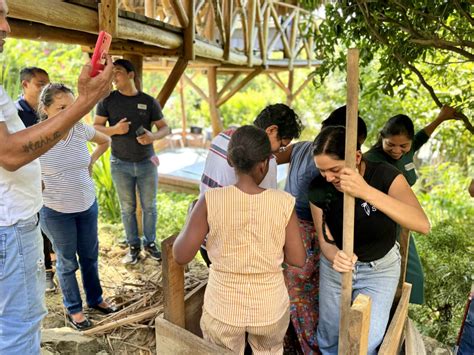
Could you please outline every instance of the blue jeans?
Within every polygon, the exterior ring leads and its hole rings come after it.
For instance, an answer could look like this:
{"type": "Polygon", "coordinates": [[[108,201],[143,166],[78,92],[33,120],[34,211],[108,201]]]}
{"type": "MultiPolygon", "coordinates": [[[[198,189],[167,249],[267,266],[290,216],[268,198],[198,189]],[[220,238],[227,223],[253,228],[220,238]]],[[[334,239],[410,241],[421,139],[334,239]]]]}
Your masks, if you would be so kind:
{"type": "Polygon", "coordinates": [[[156,166],[148,159],[138,162],[127,162],[112,156],[110,157],[112,177],[119,199],[121,210],[122,221],[124,225],[127,241],[130,246],[140,247],[140,237],[138,234],[138,229],[136,215],[136,188],[138,187],[139,195],[143,213],[143,231],[145,238],[145,245],[153,243],[156,237],[156,225],[157,217],[156,198],[158,183],[158,175],[156,166]]]}
{"type": "Polygon", "coordinates": [[[102,302],[102,292],[98,272],[98,239],[97,230],[98,208],[96,200],[91,207],[86,211],[74,213],[61,213],[44,206],[40,213],[42,226],[53,245],[57,258],[56,266],[57,273],[63,296],[63,302],[69,314],[79,313],[83,310],[81,297],[76,276],[76,272],[80,266],[83,284],[88,306],[96,306],[102,302]]]}
{"type": "MultiPolygon", "coordinates": [[[[391,308],[400,276],[400,257],[399,248],[396,244],[383,258],[370,262],[357,262],[353,274],[353,282],[352,301],[360,294],[368,295],[372,299],[369,334],[368,355],[377,354],[377,347],[381,344],[387,325],[391,308]]],[[[341,274],[333,269],[331,263],[321,254],[320,262],[319,321],[317,336],[319,348],[323,354],[338,354],[338,343],[340,308],[341,274]]]]}
{"type": "Polygon", "coordinates": [[[45,305],[45,272],[43,254],[43,242],[38,224],[38,219],[36,215],[11,226],[0,226],[0,354],[4,355],[15,354],[38,354],[40,350],[40,331],[41,321],[47,312],[45,305]]]}
{"type": "Polygon", "coordinates": [[[474,300],[472,300],[469,307],[461,338],[457,355],[470,355],[474,354],[474,300]]]}

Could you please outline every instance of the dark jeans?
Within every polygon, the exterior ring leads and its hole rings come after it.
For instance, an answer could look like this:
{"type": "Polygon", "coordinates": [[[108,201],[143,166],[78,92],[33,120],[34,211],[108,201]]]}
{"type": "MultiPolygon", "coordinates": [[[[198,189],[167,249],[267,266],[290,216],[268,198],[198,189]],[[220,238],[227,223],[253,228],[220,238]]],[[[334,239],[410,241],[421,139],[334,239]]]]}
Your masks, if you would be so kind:
{"type": "Polygon", "coordinates": [[[42,225],[51,241],[57,256],[57,273],[63,296],[63,302],[69,313],[74,314],[82,311],[82,302],[75,271],[80,267],[84,289],[89,307],[102,303],[102,292],[98,272],[98,238],[97,229],[98,207],[96,201],[88,210],[76,213],[61,213],[44,206],[40,212],[42,225]]]}
{"type": "Polygon", "coordinates": [[[52,245],[46,234],[45,234],[43,230],[41,230],[41,232],[43,240],[44,253],[45,269],[47,270],[51,270],[52,268],[52,262],[51,257],[52,249],[52,245]]]}
{"type": "Polygon", "coordinates": [[[462,333],[462,336],[460,341],[459,348],[457,354],[460,355],[470,355],[474,354],[474,302],[471,300],[467,316],[462,333]]]}

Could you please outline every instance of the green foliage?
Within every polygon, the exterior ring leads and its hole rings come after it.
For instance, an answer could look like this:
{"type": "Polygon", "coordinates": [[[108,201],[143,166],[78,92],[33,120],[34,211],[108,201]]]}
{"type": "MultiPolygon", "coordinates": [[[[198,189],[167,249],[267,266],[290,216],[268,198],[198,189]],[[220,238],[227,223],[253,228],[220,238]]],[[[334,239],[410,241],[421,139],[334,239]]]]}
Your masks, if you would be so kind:
{"type": "Polygon", "coordinates": [[[183,193],[171,192],[159,192],[157,198],[158,213],[157,232],[157,239],[162,240],[172,235],[179,233],[185,223],[188,208],[190,204],[198,196],[183,193]]]}
{"type": "Polygon", "coordinates": [[[425,334],[438,340],[445,344],[454,345],[462,320],[464,308],[471,285],[474,280],[474,262],[472,258],[474,251],[474,241],[471,236],[474,225],[472,218],[468,218],[461,222],[456,223],[453,219],[445,220],[436,225],[428,236],[417,238],[417,244],[425,274],[425,297],[427,302],[423,305],[411,306],[410,317],[415,320],[419,329],[425,334]]]}
{"type": "Polygon", "coordinates": [[[112,179],[110,167],[110,148],[99,158],[95,164],[93,171],[93,177],[95,184],[99,208],[100,217],[105,220],[111,223],[119,223],[121,218],[119,201],[112,179]]]}
{"type": "MultiPolygon", "coordinates": [[[[403,97],[411,92],[420,95],[417,83],[421,83],[430,91],[430,95],[437,105],[446,104],[459,106],[467,116],[471,117],[474,110],[474,101],[472,97],[473,84],[471,79],[474,59],[473,48],[472,5],[470,1],[446,1],[442,0],[430,1],[378,1],[346,0],[328,3],[325,8],[325,19],[313,34],[318,56],[324,62],[316,71],[321,81],[336,70],[345,71],[347,48],[355,47],[360,50],[360,67],[366,67],[374,60],[378,61],[377,79],[376,88],[384,94],[403,97]]],[[[310,5],[313,0],[303,0],[303,4],[310,5]]],[[[424,90],[423,95],[429,94],[424,90]]]]}

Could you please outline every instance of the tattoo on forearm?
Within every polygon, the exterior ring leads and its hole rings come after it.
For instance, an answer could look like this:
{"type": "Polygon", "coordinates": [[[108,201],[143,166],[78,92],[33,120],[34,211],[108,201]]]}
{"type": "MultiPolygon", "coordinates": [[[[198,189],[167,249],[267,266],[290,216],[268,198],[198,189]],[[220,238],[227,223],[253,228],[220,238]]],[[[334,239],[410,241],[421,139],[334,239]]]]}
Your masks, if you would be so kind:
{"type": "Polygon", "coordinates": [[[30,153],[34,152],[39,149],[43,148],[45,146],[57,141],[61,137],[61,133],[58,131],[51,136],[43,137],[40,138],[40,140],[27,142],[29,143],[22,146],[25,153],[30,153]]]}

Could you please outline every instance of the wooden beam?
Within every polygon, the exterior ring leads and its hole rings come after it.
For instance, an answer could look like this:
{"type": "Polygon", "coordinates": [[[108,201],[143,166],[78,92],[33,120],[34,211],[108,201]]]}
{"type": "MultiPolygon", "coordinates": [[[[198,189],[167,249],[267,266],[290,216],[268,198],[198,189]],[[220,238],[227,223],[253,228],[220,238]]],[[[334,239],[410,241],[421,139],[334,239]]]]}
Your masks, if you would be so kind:
{"type": "Polygon", "coordinates": [[[189,20],[185,9],[182,4],[181,0],[171,0],[171,4],[177,17],[181,27],[186,28],[189,24],[189,20]]]}
{"type": "Polygon", "coordinates": [[[276,84],[280,89],[284,91],[285,95],[291,94],[290,93],[289,91],[282,83],[272,76],[272,73],[267,73],[268,78],[276,84]]]}
{"type": "Polygon", "coordinates": [[[402,343],[403,339],[402,337],[407,318],[409,301],[411,293],[412,285],[406,282],[403,287],[402,295],[396,309],[388,328],[378,354],[381,355],[394,355],[399,353],[402,343]]]}
{"type": "Polygon", "coordinates": [[[296,100],[296,98],[306,87],[313,79],[315,75],[316,74],[311,73],[306,79],[298,88],[294,93],[293,96],[296,100]]]}
{"type": "Polygon", "coordinates": [[[201,98],[207,102],[209,102],[209,98],[200,87],[195,84],[191,78],[190,78],[185,74],[183,74],[183,77],[187,84],[188,83],[196,92],[201,98]]]}
{"type": "Polygon", "coordinates": [[[157,97],[158,101],[163,109],[167,101],[171,95],[180,79],[185,71],[188,64],[187,60],[183,58],[179,58],[172,70],[160,92],[157,97]]]}
{"type": "Polygon", "coordinates": [[[255,39],[254,35],[256,16],[257,0],[248,0],[247,6],[248,14],[248,20],[247,24],[248,26],[248,45],[247,52],[248,62],[248,66],[251,67],[253,66],[253,57],[254,43],[255,39]]]}
{"type": "MultiPolygon", "coordinates": [[[[352,169],[356,169],[357,122],[358,112],[359,65],[358,67],[359,53],[357,49],[349,49],[347,59],[347,102],[346,125],[345,160],[345,165],[352,169]]],[[[352,293],[352,271],[342,273],[342,284],[340,306],[339,341],[338,351],[342,354],[349,354],[350,342],[348,337],[349,321],[349,311],[351,303],[352,293]]],[[[348,193],[344,193],[343,214],[343,251],[351,260],[353,256],[355,199],[348,193]]]]}
{"type": "Polygon", "coordinates": [[[359,294],[356,298],[350,310],[349,321],[349,333],[350,347],[349,354],[354,355],[363,355],[367,354],[368,346],[368,340],[370,325],[371,301],[370,297],[362,294],[359,294]]]}
{"type": "Polygon", "coordinates": [[[263,69],[262,68],[258,68],[249,74],[240,82],[234,87],[232,89],[229,93],[222,98],[220,98],[217,102],[217,107],[219,107],[226,102],[240,90],[246,86],[252,79],[261,73],[263,69]]]}
{"type": "Polygon", "coordinates": [[[293,99],[293,95],[294,77],[294,70],[290,70],[288,73],[288,90],[289,94],[287,96],[287,105],[291,107],[293,99]]]}
{"type": "Polygon", "coordinates": [[[208,78],[209,102],[211,121],[213,131],[213,135],[215,136],[220,133],[223,129],[223,125],[221,120],[219,116],[219,113],[217,101],[217,72],[216,67],[209,67],[207,72],[208,78]]]}
{"type": "Polygon", "coordinates": [[[256,21],[258,33],[258,37],[260,53],[262,61],[264,59],[263,54],[263,49],[265,45],[264,37],[263,20],[262,10],[260,2],[260,0],[256,0],[257,4],[256,5],[256,21]]]}
{"type": "Polygon", "coordinates": [[[184,285],[184,267],[177,264],[173,256],[172,247],[176,237],[170,237],[161,242],[162,256],[162,267],[163,289],[164,318],[170,322],[180,327],[185,328],[184,285]]]}
{"type": "Polygon", "coordinates": [[[239,72],[235,72],[230,79],[226,82],[222,88],[218,93],[218,98],[220,99],[222,96],[233,84],[240,76],[241,73],[239,72]]]}
{"type": "Polygon", "coordinates": [[[98,5],[99,19],[99,29],[107,32],[113,36],[111,37],[117,37],[118,21],[118,0],[101,0],[98,5]]]}
{"type": "Polygon", "coordinates": [[[156,6],[157,8],[156,0],[145,0],[145,16],[151,18],[155,19],[156,17],[156,6]]]}
{"type": "Polygon", "coordinates": [[[188,21],[187,25],[184,31],[184,58],[190,61],[195,60],[195,43],[196,45],[195,36],[195,0],[187,0],[186,5],[187,5],[186,9],[186,13],[188,21]]]}
{"type": "Polygon", "coordinates": [[[211,343],[175,325],[160,317],[155,318],[155,330],[157,354],[173,354],[177,355],[194,354],[223,355],[235,354],[227,349],[211,343]]]}

